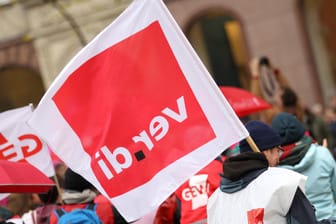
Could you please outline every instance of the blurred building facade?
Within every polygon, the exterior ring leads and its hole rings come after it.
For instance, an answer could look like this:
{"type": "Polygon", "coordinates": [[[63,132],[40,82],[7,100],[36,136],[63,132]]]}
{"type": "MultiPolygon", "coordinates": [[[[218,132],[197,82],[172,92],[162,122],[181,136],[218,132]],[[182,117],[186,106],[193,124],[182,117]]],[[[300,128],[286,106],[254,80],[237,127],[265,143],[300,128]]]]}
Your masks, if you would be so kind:
{"type": "MultiPolygon", "coordinates": [[[[279,68],[302,99],[303,103],[308,106],[318,103],[325,104],[329,96],[335,94],[336,66],[336,42],[332,40],[336,35],[336,25],[335,21],[336,2],[332,0],[252,0],[166,0],[165,2],[173,16],[214,78],[218,85],[240,86],[247,89],[249,81],[248,63],[251,58],[258,56],[268,56],[275,66],[279,68]]],[[[26,0],[13,2],[2,0],[0,10],[0,86],[0,111],[26,105],[31,102],[36,106],[44,92],[62,69],[79,50],[118,16],[128,5],[131,1],[127,0],[26,0]]]]}

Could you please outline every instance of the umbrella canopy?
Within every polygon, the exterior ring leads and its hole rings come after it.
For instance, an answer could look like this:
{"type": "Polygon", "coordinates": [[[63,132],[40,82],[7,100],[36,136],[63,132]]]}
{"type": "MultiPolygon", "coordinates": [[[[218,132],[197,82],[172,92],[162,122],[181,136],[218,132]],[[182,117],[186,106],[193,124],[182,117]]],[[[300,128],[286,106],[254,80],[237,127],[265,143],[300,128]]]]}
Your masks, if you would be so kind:
{"type": "Polygon", "coordinates": [[[239,117],[243,117],[259,111],[265,110],[271,108],[272,106],[260,97],[257,96],[243,89],[237,87],[227,86],[220,86],[219,88],[224,95],[233,109],[239,117]]]}
{"type": "Polygon", "coordinates": [[[0,193],[42,193],[46,192],[56,184],[52,181],[39,170],[30,164],[23,162],[12,162],[5,160],[0,160],[0,193]]]}

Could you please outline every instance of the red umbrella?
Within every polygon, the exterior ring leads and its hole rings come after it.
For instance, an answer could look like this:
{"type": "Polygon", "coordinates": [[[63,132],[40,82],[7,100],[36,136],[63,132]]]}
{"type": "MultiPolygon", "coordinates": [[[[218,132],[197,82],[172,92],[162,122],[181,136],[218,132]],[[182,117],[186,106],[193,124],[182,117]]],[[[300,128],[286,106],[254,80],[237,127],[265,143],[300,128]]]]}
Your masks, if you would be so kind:
{"type": "Polygon", "coordinates": [[[271,105],[261,98],[241,88],[229,86],[219,86],[220,89],[231,106],[236,113],[239,117],[243,117],[251,114],[256,112],[268,109],[272,107],[271,105]]]}
{"type": "Polygon", "coordinates": [[[22,162],[12,162],[5,160],[0,160],[0,193],[42,193],[46,192],[56,184],[52,181],[38,169],[28,163],[22,162]]]}

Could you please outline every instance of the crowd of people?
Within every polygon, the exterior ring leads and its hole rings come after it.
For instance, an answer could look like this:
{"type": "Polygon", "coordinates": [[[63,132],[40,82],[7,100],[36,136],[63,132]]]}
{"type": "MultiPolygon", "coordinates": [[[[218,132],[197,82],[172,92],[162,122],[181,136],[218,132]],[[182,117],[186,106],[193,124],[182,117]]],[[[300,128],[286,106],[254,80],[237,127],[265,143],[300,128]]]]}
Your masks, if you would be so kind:
{"type": "Polygon", "coordinates": [[[113,206],[109,200],[98,192],[93,185],[81,176],[73,171],[64,164],[61,165],[65,167],[65,171],[60,178],[62,185],[58,187],[56,185],[46,193],[34,194],[11,194],[6,202],[6,206],[1,207],[0,214],[0,223],[29,224],[46,224],[69,223],[90,223],[119,224],[128,223],[120,214],[117,209],[113,206]],[[85,208],[90,208],[94,213],[92,214],[84,212],[74,218],[77,222],[67,222],[68,217],[63,215],[71,212],[71,211],[84,209],[85,208]],[[15,202],[18,198],[21,202],[15,202]],[[20,199],[26,198],[24,202],[20,199]],[[83,219],[79,218],[84,215],[83,219]]]}
{"type": "MultiPolygon", "coordinates": [[[[335,153],[336,125],[336,97],[330,97],[330,103],[324,108],[319,104],[304,107],[298,94],[293,90],[284,76],[279,69],[275,68],[267,57],[251,59],[250,68],[251,75],[250,86],[250,91],[270,103],[273,108],[248,116],[246,127],[260,152],[253,151],[245,139],[236,146],[225,151],[221,157],[223,161],[222,169],[202,170],[195,176],[208,174],[209,180],[203,179],[199,186],[206,186],[207,192],[202,194],[195,192],[193,200],[207,200],[204,206],[195,206],[191,201],[179,196],[180,188],[159,207],[154,223],[206,223],[215,224],[230,223],[234,224],[239,223],[332,223],[336,222],[336,175],[335,153]],[[211,180],[213,175],[218,176],[219,172],[221,177],[219,182],[214,186],[211,180]],[[189,219],[183,218],[180,214],[186,215],[189,219]]],[[[193,177],[182,186],[192,187],[191,181],[193,177]]]]}
{"type": "MultiPolygon", "coordinates": [[[[252,145],[245,139],[228,149],[184,183],[162,203],[155,213],[153,219],[152,224],[189,224],[193,223],[202,224],[216,224],[263,223],[267,224],[282,223],[302,224],[317,223],[323,224],[336,223],[336,165],[335,161],[336,139],[336,97],[330,98],[330,104],[325,106],[315,105],[305,108],[296,92],[292,88],[279,70],[275,68],[266,56],[252,60],[250,66],[251,74],[250,91],[264,99],[272,105],[270,109],[250,115],[245,125],[255,145],[252,145]]],[[[75,210],[86,210],[77,217],[94,216],[97,220],[89,223],[127,223],[115,207],[88,182],[63,164],[58,164],[59,171],[58,178],[61,188],[54,187],[44,194],[11,194],[6,200],[1,202],[0,213],[0,220],[4,223],[23,223],[27,224],[62,223],[66,219],[66,215],[75,210]]]]}
{"type": "Polygon", "coordinates": [[[273,108],[251,115],[251,118],[255,120],[261,120],[270,125],[275,115],[281,112],[286,112],[294,115],[299,121],[303,123],[307,130],[317,143],[323,144],[329,148],[333,154],[336,149],[336,95],[330,95],[327,103],[317,103],[313,105],[303,105],[302,100],[291,86],[280,70],[273,65],[267,57],[253,58],[250,63],[251,80],[250,81],[250,91],[256,95],[264,99],[273,106],[271,107],[273,108]]]}

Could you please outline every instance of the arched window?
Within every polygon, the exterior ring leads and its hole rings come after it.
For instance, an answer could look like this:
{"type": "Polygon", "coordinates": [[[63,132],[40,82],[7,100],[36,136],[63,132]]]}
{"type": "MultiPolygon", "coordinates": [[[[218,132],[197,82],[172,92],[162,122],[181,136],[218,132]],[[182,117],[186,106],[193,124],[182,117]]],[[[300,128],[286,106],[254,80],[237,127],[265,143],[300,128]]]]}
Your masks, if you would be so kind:
{"type": "Polygon", "coordinates": [[[35,106],[38,104],[43,95],[45,90],[43,84],[41,77],[39,73],[30,68],[21,66],[11,65],[13,66],[7,66],[0,68],[0,112],[11,109],[27,105],[31,103],[35,106]]]}
{"type": "Polygon", "coordinates": [[[241,26],[238,20],[231,16],[223,12],[218,12],[218,10],[209,10],[197,17],[190,23],[186,31],[186,35],[195,50],[198,54],[218,85],[236,86],[246,88],[248,85],[248,72],[246,52],[242,35],[241,26]]]}

